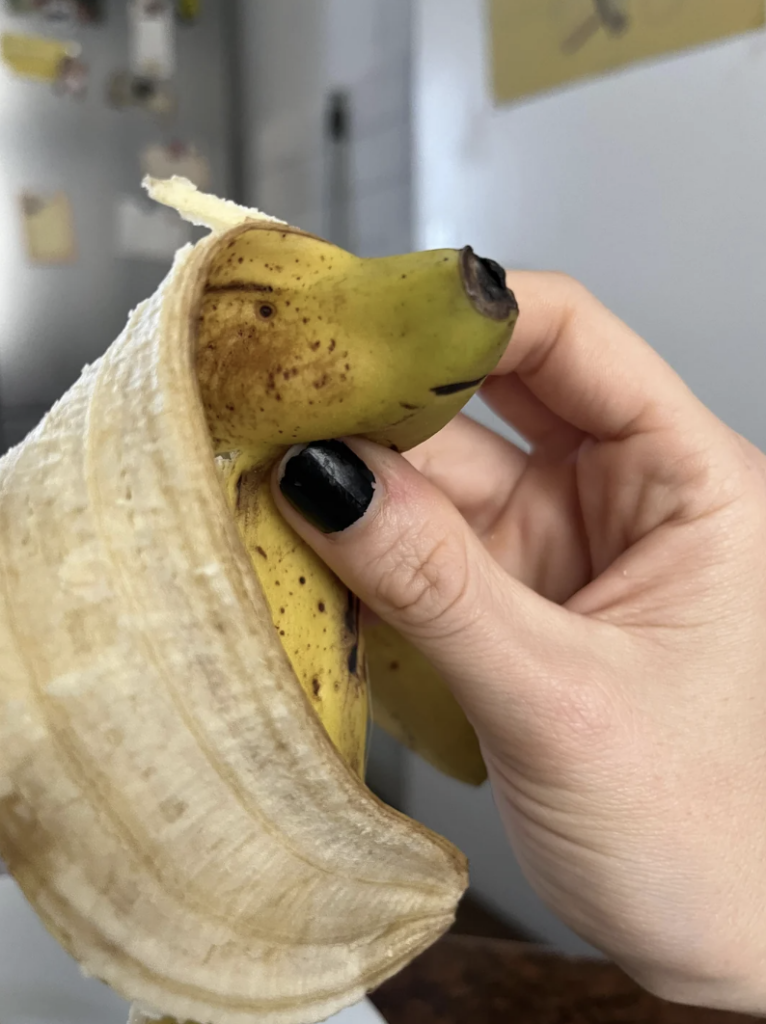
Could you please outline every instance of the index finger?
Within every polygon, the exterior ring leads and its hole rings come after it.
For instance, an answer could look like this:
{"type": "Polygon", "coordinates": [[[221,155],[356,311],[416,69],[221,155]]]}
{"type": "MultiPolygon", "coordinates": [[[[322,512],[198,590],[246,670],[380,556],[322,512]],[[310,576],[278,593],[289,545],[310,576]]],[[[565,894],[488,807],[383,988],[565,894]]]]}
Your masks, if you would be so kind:
{"type": "Polygon", "coordinates": [[[657,352],[577,282],[563,274],[526,272],[508,272],[508,284],[518,299],[520,314],[510,343],[492,377],[516,373],[539,400],[558,417],[602,441],[677,425],[680,417],[713,417],[657,352]]]}

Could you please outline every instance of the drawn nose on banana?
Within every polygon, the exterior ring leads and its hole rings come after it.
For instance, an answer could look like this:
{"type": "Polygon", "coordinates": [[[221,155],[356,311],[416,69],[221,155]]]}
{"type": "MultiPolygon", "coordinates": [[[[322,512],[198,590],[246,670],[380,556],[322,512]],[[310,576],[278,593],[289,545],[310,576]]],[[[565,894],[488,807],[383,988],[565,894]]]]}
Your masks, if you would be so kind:
{"type": "Polygon", "coordinates": [[[377,259],[362,259],[300,231],[269,226],[250,227],[230,241],[211,268],[199,313],[198,371],[202,394],[216,450],[284,447],[294,443],[353,434],[374,436],[404,450],[429,436],[455,414],[494,367],[508,340],[518,309],[499,265],[476,256],[471,249],[431,251],[377,259]]]}
{"type": "MultiPolygon", "coordinates": [[[[459,254],[459,266],[461,279],[467,295],[477,312],[493,320],[504,322],[513,314],[519,312],[514,294],[507,288],[505,270],[493,260],[478,257],[470,246],[466,246],[459,254]]],[[[463,381],[439,385],[431,389],[435,395],[449,395],[476,388],[483,382],[484,376],[473,380],[463,381]]]]}
{"type": "MultiPolygon", "coordinates": [[[[229,501],[266,599],[282,647],[305,694],[345,762],[363,776],[369,711],[366,650],[359,628],[358,605],[341,583],[283,521],[270,496],[269,473],[276,460],[292,444],[360,434],[402,452],[434,434],[460,410],[497,362],[508,341],[519,309],[499,264],[476,255],[471,248],[431,251],[377,259],[361,259],[320,239],[282,224],[245,225],[216,256],[207,275],[197,319],[197,368],[200,391],[216,453],[239,452],[237,459],[222,463],[229,501]]],[[[387,708],[383,694],[384,723],[410,719],[407,709],[387,708]]],[[[435,699],[452,700],[444,690],[435,699]]]]}

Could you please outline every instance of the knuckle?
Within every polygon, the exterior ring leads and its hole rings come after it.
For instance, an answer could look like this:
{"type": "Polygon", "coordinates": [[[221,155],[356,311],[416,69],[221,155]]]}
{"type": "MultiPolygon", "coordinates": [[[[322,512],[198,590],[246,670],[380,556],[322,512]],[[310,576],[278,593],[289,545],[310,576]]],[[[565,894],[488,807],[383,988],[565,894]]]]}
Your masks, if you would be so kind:
{"type": "Polygon", "coordinates": [[[548,272],[552,280],[558,283],[559,286],[567,290],[574,289],[583,289],[584,287],[578,279],[566,272],[552,270],[548,272]]]}
{"type": "Polygon", "coordinates": [[[446,534],[433,535],[428,528],[411,528],[404,536],[400,537],[377,557],[375,571],[375,598],[381,610],[405,621],[410,629],[430,638],[438,638],[455,632],[464,617],[470,614],[468,558],[464,538],[446,534]]]}
{"type": "Polygon", "coordinates": [[[551,277],[560,289],[566,305],[573,309],[579,308],[584,302],[593,301],[593,295],[589,290],[579,279],[574,277],[567,273],[558,271],[551,271],[551,277]]]}
{"type": "Polygon", "coordinates": [[[600,307],[598,300],[594,295],[582,282],[575,278],[567,275],[562,275],[563,317],[563,323],[571,329],[575,328],[583,315],[600,307]]]}

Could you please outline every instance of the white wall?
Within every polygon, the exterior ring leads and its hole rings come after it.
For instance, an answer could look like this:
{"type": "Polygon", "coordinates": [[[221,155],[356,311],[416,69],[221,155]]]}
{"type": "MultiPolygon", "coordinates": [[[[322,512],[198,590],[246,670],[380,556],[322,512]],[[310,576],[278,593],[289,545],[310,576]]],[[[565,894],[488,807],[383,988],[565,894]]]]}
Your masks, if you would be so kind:
{"type": "MultiPolygon", "coordinates": [[[[416,0],[415,94],[416,108],[416,247],[473,245],[480,253],[512,266],[565,270],[579,278],[658,349],[719,416],[766,449],[766,66],[766,38],[759,34],[634,69],[499,110],[493,109],[487,86],[485,3],[481,0],[416,0]]],[[[541,906],[523,880],[508,850],[487,791],[473,792],[443,779],[410,757],[406,811],[454,840],[471,857],[473,885],[487,900],[566,950],[586,948],[541,906]]],[[[482,409],[474,402],[472,410],[483,419],[482,409]]]]}
{"type": "Polygon", "coordinates": [[[663,353],[701,397],[732,426],[766,448],[766,407],[760,398],[766,376],[766,37],[760,33],[624,72],[505,109],[493,110],[487,88],[484,0],[417,0],[415,89],[417,109],[417,246],[473,244],[480,252],[511,265],[564,270],[578,277],[663,353]]]}

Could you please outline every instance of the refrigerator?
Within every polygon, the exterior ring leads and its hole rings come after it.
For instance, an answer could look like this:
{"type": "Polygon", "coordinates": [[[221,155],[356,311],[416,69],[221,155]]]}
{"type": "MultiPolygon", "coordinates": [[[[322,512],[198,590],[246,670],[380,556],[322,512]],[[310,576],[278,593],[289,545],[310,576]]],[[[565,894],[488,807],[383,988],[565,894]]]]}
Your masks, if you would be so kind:
{"type": "MultiPolygon", "coordinates": [[[[0,0],[0,34],[14,46],[18,36],[72,46],[87,69],[86,94],[64,94],[54,84],[19,73],[12,61],[0,63],[0,452],[19,442],[78,377],[83,367],[100,356],[121,330],[132,307],[152,293],[168,269],[174,228],[165,220],[158,227],[167,236],[152,248],[152,207],[140,186],[147,160],[156,167],[158,154],[194,155],[210,190],[237,199],[236,5],[218,0],[167,4],[169,38],[137,40],[130,0],[100,0],[100,20],[83,21],[67,16],[66,5],[48,5],[47,15],[18,0],[0,0]],[[51,197],[57,197],[69,219],[69,251],[55,263],[30,256],[30,225],[51,197]],[[172,48],[172,68],[159,72],[170,77],[154,83],[135,73],[136,47],[168,46],[172,48]]],[[[179,224],[178,240],[195,233],[179,224]]],[[[150,11],[164,5],[144,4],[150,11]]]]}

